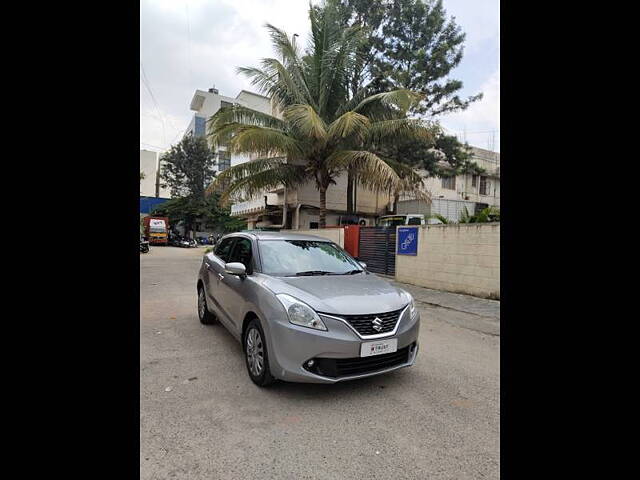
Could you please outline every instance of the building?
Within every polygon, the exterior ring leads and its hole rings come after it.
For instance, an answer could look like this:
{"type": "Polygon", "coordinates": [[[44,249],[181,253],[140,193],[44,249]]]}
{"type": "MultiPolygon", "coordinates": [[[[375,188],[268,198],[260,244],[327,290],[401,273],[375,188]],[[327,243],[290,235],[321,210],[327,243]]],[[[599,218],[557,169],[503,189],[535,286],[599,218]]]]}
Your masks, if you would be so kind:
{"type": "Polygon", "coordinates": [[[140,172],[145,176],[140,182],[140,215],[148,215],[156,206],[171,198],[169,189],[162,187],[159,174],[161,166],[159,159],[160,155],[158,152],[146,150],[140,150],[140,172]]]}
{"type": "MultiPolygon", "coordinates": [[[[279,188],[247,201],[233,204],[231,208],[231,215],[245,218],[249,229],[270,227],[274,228],[307,229],[314,229],[319,227],[319,193],[313,181],[300,187],[292,189],[279,188]]],[[[376,217],[388,213],[388,207],[391,199],[388,193],[376,193],[362,188],[358,189],[355,205],[356,215],[351,216],[346,213],[347,201],[347,173],[337,177],[335,185],[330,185],[326,194],[326,205],[327,209],[326,222],[327,226],[334,226],[349,223],[357,223],[369,225],[374,225],[376,217]]]]}
{"type": "Polygon", "coordinates": [[[157,172],[158,156],[157,152],[146,150],[140,150],[140,171],[144,176],[140,183],[140,196],[153,197],[157,197],[157,186],[156,182],[157,178],[157,172]]]}
{"type": "MultiPolygon", "coordinates": [[[[206,121],[221,108],[235,104],[240,105],[268,114],[272,114],[271,102],[269,98],[249,91],[243,90],[234,98],[220,95],[218,89],[214,88],[208,88],[208,91],[196,90],[190,104],[190,109],[195,112],[191,121],[184,135],[193,135],[197,137],[202,137],[206,135],[207,126],[206,121]]],[[[223,171],[231,166],[248,161],[249,157],[242,155],[230,154],[224,146],[220,146],[216,153],[217,171],[223,171]]]]}
{"type": "MultiPolygon", "coordinates": [[[[473,160],[487,171],[481,176],[463,175],[447,178],[427,178],[425,187],[432,195],[433,203],[403,198],[398,203],[398,213],[423,213],[427,215],[439,213],[454,221],[459,220],[459,214],[466,205],[472,215],[476,210],[492,205],[499,206],[499,153],[473,147],[473,160]]],[[[311,182],[301,187],[287,190],[283,187],[234,203],[231,207],[231,215],[246,219],[248,228],[283,228],[302,229],[317,228],[319,223],[319,195],[315,183],[311,182]]],[[[355,206],[356,215],[350,216],[346,213],[347,176],[345,172],[327,191],[327,226],[351,223],[374,225],[376,217],[390,213],[393,199],[388,193],[375,193],[359,187],[357,191],[355,206]]],[[[184,135],[206,136],[206,121],[225,105],[238,104],[270,115],[279,116],[273,109],[270,98],[243,90],[234,98],[221,95],[215,87],[206,91],[196,90],[189,106],[195,113],[184,135]]],[[[229,154],[222,145],[217,152],[218,172],[250,160],[248,156],[229,154]]]]}
{"type": "Polygon", "coordinates": [[[458,221],[461,213],[466,206],[469,215],[474,213],[490,206],[500,207],[500,153],[472,146],[472,160],[486,172],[481,175],[464,174],[448,177],[428,177],[425,181],[425,188],[431,195],[432,200],[431,205],[425,202],[407,199],[398,202],[398,213],[421,213],[429,215],[440,214],[452,221],[458,221]]]}

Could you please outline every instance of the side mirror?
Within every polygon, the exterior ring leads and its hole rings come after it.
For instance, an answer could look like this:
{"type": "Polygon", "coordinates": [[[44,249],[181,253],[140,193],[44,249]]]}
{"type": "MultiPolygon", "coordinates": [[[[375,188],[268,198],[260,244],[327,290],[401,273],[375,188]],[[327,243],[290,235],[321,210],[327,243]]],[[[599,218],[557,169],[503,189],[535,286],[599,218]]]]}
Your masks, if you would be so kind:
{"type": "Polygon", "coordinates": [[[237,262],[232,262],[230,263],[226,263],[225,266],[225,272],[234,275],[241,276],[241,277],[246,275],[246,268],[244,264],[237,262]]]}
{"type": "Polygon", "coordinates": [[[367,264],[365,262],[359,261],[358,262],[362,268],[366,270],[367,266],[367,264]]]}

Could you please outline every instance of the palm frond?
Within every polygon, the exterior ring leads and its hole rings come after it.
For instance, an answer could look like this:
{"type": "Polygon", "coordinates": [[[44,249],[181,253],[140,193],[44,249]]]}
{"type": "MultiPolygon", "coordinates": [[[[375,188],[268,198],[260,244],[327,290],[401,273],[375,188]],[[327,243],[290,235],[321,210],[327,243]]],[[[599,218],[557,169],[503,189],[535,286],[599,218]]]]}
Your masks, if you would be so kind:
{"type": "Polygon", "coordinates": [[[380,158],[392,168],[400,178],[404,180],[407,184],[412,186],[416,188],[422,188],[424,185],[424,179],[420,173],[410,166],[391,159],[381,156],[380,158]]]}
{"type": "Polygon", "coordinates": [[[311,105],[305,104],[295,104],[285,109],[283,113],[284,119],[291,125],[298,130],[304,135],[320,140],[325,138],[327,133],[326,130],[327,126],[323,120],[313,108],[311,105]]]}
{"type": "Polygon", "coordinates": [[[379,142],[385,139],[401,137],[408,139],[433,141],[438,129],[419,119],[398,118],[400,119],[395,119],[372,122],[367,135],[368,140],[374,142],[379,142]]]}
{"type": "Polygon", "coordinates": [[[235,134],[243,127],[252,126],[259,126],[282,130],[286,128],[285,122],[273,116],[239,105],[233,105],[235,106],[222,108],[207,120],[207,136],[212,147],[216,148],[220,145],[226,145],[235,134]]]}
{"type": "MultiPolygon", "coordinates": [[[[231,199],[234,194],[241,193],[249,197],[283,186],[290,188],[306,183],[310,179],[307,171],[304,166],[281,163],[270,168],[239,178],[232,182],[224,191],[221,196],[221,201],[224,205],[231,199]]],[[[229,170],[228,168],[223,174],[229,170]]]]}
{"type": "Polygon", "coordinates": [[[365,116],[355,112],[349,111],[342,115],[329,125],[328,134],[330,140],[336,141],[350,136],[354,136],[360,141],[364,141],[368,134],[371,125],[368,118],[365,116]]]}
{"type": "Polygon", "coordinates": [[[394,191],[404,188],[406,182],[400,178],[393,168],[373,152],[352,150],[341,150],[334,153],[326,160],[327,168],[335,172],[343,171],[349,168],[358,173],[358,180],[361,185],[372,190],[378,190],[385,191],[390,190],[394,191]]]}
{"type": "Polygon", "coordinates": [[[379,102],[383,105],[388,106],[395,106],[403,112],[407,111],[414,105],[420,102],[425,96],[421,94],[407,89],[398,89],[392,91],[371,95],[360,102],[353,110],[357,112],[373,102],[379,102]]]}
{"type": "Polygon", "coordinates": [[[254,154],[265,157],[284,156],[288,156],[291,158],[298,158],[303,155],[303,150],[297,140],[283,131],[266,127],[248,126],[242,125],[238,129],[229,140],[227,145],[228,149],[231,153],[244,154],[254,154]]]}
{"type": "Polygon", "coordinates": [[[347,112],[353,110],[364,100],[369,96],[370,87],[367,85],[358,90],[348,101],[340,105],[336,112],[336,116],[338,117],[347,112]]]}
{"type": "Polygon", "coordinates": [[[346,97],[346,82],[349,70],[355,61],[358,45],[360,40],[361,28],[357,26],[344,29],[341,33],[340,38],[333,42],[323,53],[321,63],[320,86],[318,104],[320,113],[327,118],[334,113],[335,109],[331,108],[327,108],[330,102],[341,101],[346,97]]]}
{"type": "Polygon", "coordinates": [[[400,179],[395,189],[395,193],[405,195],[431,204],[431,194],[424,187],[424,178],[414,169],[407,165],[385,157],[381,157],[396,173],[400,179]]]}
{"type": "Polygon", "coordinates": [[[263,171],[278,167],[286,163],[286,159],[283,157],[267,157],[263,158],[259,158],[238,164],[230,167],[219,173],[215,178],[211,185],[208,187],[209,191],[213,191],[214,187],[231,182],[235,182],[263,171]]]}

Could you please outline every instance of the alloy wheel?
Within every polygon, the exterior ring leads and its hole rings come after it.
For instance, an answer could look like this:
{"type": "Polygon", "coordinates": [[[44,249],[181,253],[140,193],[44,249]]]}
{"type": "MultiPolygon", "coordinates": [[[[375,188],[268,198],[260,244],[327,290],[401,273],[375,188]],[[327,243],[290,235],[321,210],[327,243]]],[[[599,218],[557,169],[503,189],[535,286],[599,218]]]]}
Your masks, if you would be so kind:
{"type": "Polygon", "coordinates": [[[251,328],[247,334],[246,347],[247,360],[249,364],[249,368],[252,374],[257,377],[262,373],[264,366],[264,352],[262,339],[260,333],[256,328],[251,328]]]}
{"type": "Polygon", "coordinates": [[[198,312],[200,316],[201,319],[204,318],[206,311],[206,302],[203,289],[199,289],[198,300],[198,312]]]}

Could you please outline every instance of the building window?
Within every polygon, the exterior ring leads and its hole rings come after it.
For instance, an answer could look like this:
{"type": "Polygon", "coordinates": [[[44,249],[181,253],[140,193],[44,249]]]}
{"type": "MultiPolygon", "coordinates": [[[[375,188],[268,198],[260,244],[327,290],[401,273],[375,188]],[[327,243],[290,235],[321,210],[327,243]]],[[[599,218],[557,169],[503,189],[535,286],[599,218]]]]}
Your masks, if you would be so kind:
{"type": "Polygon", "coordinates": [[[218,154],[218,171],[222,172],[231,166],[231,156],[229,151],[219,151],[218,154]]]}
{"type": "Polygon", "coordinates": [[[488,181],[486,176],[481,176],[480,178],[480,182],[479,191],[480,195],[487,195],[490,190],[490,182],[488,181]]]}
{"type": "Polygon", "coordinates": [[[472,175],[472,187],[477,187],[477,177],[479,176],[475,175],[472,175]]]}
{"type": "Polygon", "coordinates": [[[230,107],[233,105],[232,103],[224,101],[221,101],[221,108],[230,107]]]}
{"type": "Polygon", "coordinates": [[[456,179],[455,175],[450,177],[443,177],[442,180],[442,188],[445,189],[455,190],[456,186],[456,179]]]}
{"type": "Polygon", "coordinates": [[[206,121],[204,117],[195,116],[194,129],[193,128],[194,136],[198,137],[202,137],[205,136],[206,130],[206,121]]]}

